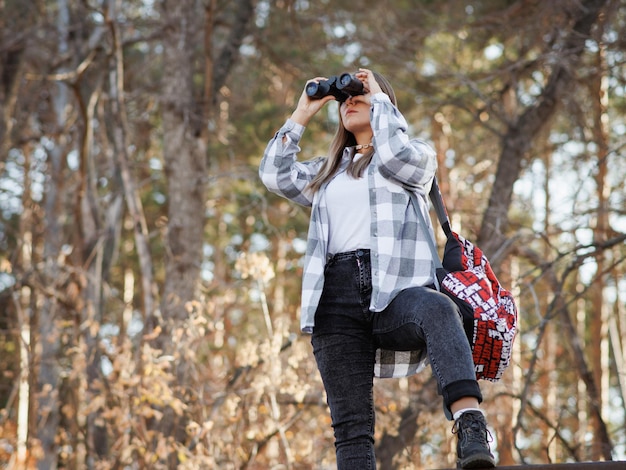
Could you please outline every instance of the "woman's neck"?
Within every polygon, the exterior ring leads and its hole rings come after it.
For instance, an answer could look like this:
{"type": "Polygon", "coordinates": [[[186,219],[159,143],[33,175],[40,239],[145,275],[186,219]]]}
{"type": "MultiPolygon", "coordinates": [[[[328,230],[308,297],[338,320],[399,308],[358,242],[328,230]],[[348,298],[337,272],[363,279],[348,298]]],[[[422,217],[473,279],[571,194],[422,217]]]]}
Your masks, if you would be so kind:
{"type": "Polygon", "coordinates": [[[357,145],[357,149],[365,149],[369,148],[372,144],[373,135],[372,132],[366,132],[368,133],[364,133],[354,134],[354,135],[357,145]]]}

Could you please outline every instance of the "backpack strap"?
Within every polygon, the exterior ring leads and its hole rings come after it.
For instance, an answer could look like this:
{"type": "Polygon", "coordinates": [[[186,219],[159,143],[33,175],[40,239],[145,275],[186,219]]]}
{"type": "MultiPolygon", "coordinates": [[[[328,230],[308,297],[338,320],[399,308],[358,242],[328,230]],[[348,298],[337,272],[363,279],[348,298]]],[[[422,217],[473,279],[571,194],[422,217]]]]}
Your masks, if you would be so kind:
{"type": "Polygon", "coordinates": [[[451,226],[447,211],[438,183],[436,175],[433,180],[433,181],[429,195],[434,208],[441,226],[447,238],[451,235],[451,226]]]}

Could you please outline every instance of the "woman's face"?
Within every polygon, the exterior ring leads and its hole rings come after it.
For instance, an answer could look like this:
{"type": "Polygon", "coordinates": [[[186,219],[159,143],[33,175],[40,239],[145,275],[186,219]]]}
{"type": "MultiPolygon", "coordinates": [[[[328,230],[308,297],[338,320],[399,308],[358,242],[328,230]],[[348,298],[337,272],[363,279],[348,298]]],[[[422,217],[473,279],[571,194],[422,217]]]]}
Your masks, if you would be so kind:
{"type": "Polygon", "coordinates": [[[370,93],[351,97],[340,104],[340,113],[342,122],[346,130],[354,134],[357,134],[365,130],[371,130],[369,113],[371,104],[370,101],[370,93]]]}

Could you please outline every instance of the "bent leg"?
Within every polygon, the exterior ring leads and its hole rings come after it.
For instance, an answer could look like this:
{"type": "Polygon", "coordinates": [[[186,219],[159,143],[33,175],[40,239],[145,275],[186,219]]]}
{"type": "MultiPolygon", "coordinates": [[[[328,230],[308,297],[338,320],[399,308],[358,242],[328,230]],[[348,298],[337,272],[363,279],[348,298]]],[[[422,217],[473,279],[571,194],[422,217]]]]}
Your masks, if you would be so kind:
{"type": "Polygon", "coordinates": [[[447,296],[427,287],[414,287],[401,292],[385,310],[375,315],[373,329],[376,345],[385,349],[398,350],[414,350],[426,347],[432,369],[442,390],[445,405],[449,410],[451,404],[465,397],[475,397],[480,403],[482,396],[475,375],[471,349],[465,333],[457,306],[447,296]]]}

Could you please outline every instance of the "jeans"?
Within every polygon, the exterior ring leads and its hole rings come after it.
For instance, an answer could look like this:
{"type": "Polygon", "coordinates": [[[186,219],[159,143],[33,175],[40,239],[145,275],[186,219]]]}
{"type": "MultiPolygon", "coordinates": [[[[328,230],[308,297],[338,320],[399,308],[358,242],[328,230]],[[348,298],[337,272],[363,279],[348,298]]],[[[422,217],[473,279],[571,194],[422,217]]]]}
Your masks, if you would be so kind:
{"type": "Polygon", "coordinates": [[[362,470],[375,469],[374,437],[375,417],[373,395],[373,384],[375,353],[377,348],[393,350],[414,350],[426,348],[432,370],[437,379],[447,408],[458,399],[468,396],[483,400],[476,378],[470,346],[465,334],[457,307],[448,297],[428,287],[414,287],[401,292],[384,311],[377,313],[369,310],[372,287],[370,258],[368,249],[335,255],[326,265],[324,290],[316,313],[312,339],[313,351],[326,392],[334,431],[338,470],[362,470]]]}

